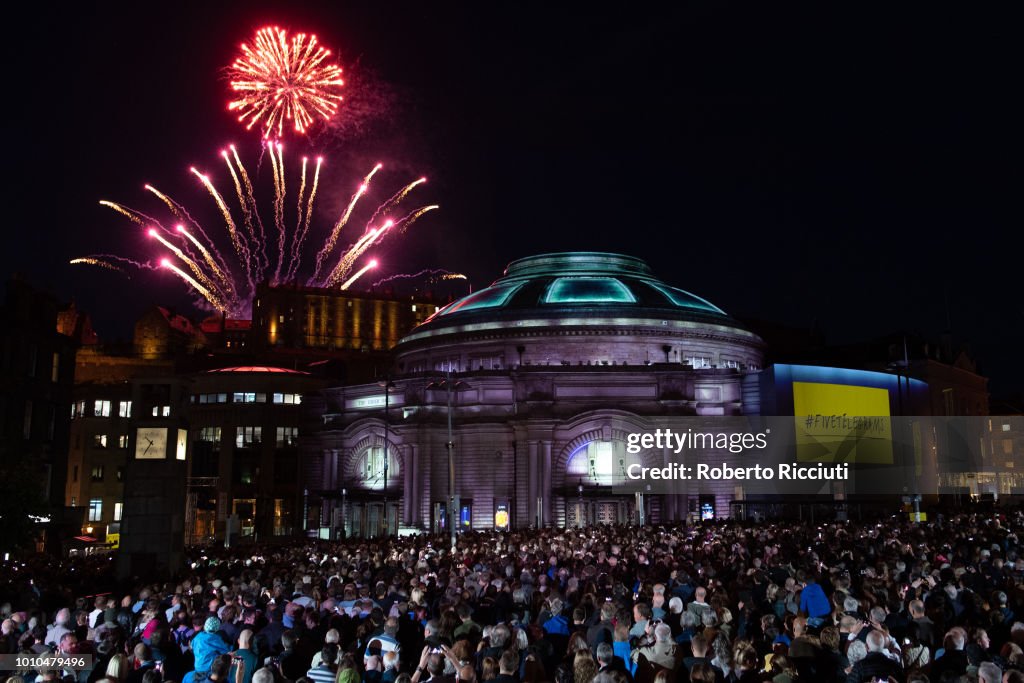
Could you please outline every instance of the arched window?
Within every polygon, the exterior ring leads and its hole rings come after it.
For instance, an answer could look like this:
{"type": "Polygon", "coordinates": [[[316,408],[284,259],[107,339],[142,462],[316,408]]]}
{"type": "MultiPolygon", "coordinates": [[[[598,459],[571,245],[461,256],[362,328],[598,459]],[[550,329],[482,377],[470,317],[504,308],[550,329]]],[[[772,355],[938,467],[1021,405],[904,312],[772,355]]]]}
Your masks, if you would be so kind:
{"type": "MultiPolygon", "coordinates": [[[[383,445],[374,445],[366,448],[362,451],[357,460],[358,465],[357,476],[364,488],[375,490],[383,490],[385,485],[385,450],[383,445]]],[[[388,453],[386,474],[388,489],[400,483],[401,472],[392,446],[388,453]]]]}
{"type": "Polygon", "coordinates": [[[611,486],[617,478],[620,482],[626,475],[627,468],[632,464],[641,462],[640,455],[626,453],[626,442],[614,440],[607,441],[595,440],[580,447],[570,456],[566,466],[566,481],[581,482],[585,485],[611,486]]]}

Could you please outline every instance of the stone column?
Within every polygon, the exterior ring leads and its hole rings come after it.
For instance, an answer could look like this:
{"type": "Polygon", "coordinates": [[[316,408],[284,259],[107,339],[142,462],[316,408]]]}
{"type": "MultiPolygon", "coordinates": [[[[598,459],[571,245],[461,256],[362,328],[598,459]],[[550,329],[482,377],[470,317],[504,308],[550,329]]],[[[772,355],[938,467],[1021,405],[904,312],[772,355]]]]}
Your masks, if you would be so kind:
{"type": "Polygon", "coordinates": [[[412,453],[413,449],[413,445],[407,445],[404,450],[404,456],[402,464],[403,468],[403,486],[402,505],[403,523],[407,526],[412,525],[412,512],[414,504],[413,493],[414,489],[413,468],[414,457],[412,453]]]}
{"type": "Polygon", "coordinates": [[[529,467],[528,490],[528,503],[527,507],[530,527],[535,525],[537,520],[537,498],[539,494],[538,479],[538,441],[532,440],[528,442],[528,449],[527,458],[529,467]]]}
{"type": "Polygon", "coordinates": [[[552,465],[552,445],[551,441],[544,441],[542,444],[542,455],[543,459],[542,470],[542,495],[544,496],[543,515],[543,519],[545,526],[549,526],[553,524],[552,511],[552,487],[551,483],[552,479],[551,475],[552,465]]]}

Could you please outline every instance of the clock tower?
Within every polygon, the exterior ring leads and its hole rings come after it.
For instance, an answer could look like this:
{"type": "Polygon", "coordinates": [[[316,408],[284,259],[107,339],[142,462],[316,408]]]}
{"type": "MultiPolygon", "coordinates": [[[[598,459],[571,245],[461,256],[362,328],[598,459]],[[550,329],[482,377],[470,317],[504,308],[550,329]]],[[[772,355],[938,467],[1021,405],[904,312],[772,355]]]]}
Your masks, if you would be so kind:
{"type": "Polygon", "coordinates": [[[188,381],[180,377],[145,377],[134,380],[132,394],[133,418],[129,432],[129,459],[125,470],[124,493],[124,506],[117,574],[122,578],[159,573],[165,575],[176,571],[182,566],[184,555],[184,526],[188,446],[188,425],[185,418],[188,395],[188,381]]]}

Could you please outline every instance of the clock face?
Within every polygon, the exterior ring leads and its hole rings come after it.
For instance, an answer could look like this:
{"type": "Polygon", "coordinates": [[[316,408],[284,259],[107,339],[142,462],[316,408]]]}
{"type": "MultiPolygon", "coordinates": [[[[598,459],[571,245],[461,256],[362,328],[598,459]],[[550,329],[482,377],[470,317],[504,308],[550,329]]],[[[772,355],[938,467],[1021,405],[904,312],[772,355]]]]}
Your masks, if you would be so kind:
{"type": "Polygon", "coordinates": [[[178,429],[177,431],[176,452],[176,460],[183,461],[186,459],[187,437],[188,432],[184,429],[178,429]]]}
{"type": "Polygon", "coordinates": [[[135,459],[165,459],[167,455],[167,428],[143,427],[139,427],[136,432],[135,453],[135,459]]]}

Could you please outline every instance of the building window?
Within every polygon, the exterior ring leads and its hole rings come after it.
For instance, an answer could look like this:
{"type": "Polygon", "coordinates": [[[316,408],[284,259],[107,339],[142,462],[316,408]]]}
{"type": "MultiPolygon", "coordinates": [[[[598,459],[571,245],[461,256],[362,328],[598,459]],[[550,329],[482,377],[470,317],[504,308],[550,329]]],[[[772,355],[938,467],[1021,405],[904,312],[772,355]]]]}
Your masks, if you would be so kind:
{"type": "Polygon", "coordinates": [[[123,482],[124,480],[125,468],[122,466],[118,466],[116,473],[116,478],[118,482],[123,482]]]}
{"type": "Polygon", "coordinates": [[[417,306],[416,304],[412,304],[411,306],[411,310],[412,312],[416,312],[417,310],[417,306]]]}
{"type": "Polygon", "coordinates": [[[302,394],[286,393],[274,393],[272,397],[273,403],[278,404],[301,404],[302,394]]]}
{"type": "Polygon", "coordinates": [[[1002,442],[1003,453],[1008,455],[1013,453],[1013,439],[1003,439],[1002,442]]]}
{"type": "Polygon", "coordinates": [[[261,434],[262,428],[259,426],[240,426],[236,428],[236,448],[246,448],[261,444],[261,434]]]}
{"type": "Polygon", "coordinates": [[[696,354],[688,354],[684,356],[684,362],[688,363],[695,369],[704,369],[712,367],[712,358],[710,355],[696,354]]]}
{"type": "Polygon", "coordinates": [[[70,417],[72,420],[76,418],[76,406],[73,402],[71,405],[71,412],[70,417]]]}
{"type": "Polygon", "coordinates": [[[76,411],[77,417],[84,417],[86,408],[86,403],[83,399],[83,401],[79,401],[76,405],[76,411]]]}
{"type": "Polygon", "coordinates": [[[1001,426],[1002,431],[1007,432],[1011,430],[1011,425],[1008,423],[1003,423],[1001,426]]]}
{"type": "Polygon", "coordinates": [[[95,434],[93,437],[93,446],[97,448],[106,448],[108,444],[108,436],[105,434],[95,434]]]}
{"type": "Polygon", "coordinates": [[[297,445],[298,433],[298,427],[278,427],[276,443],[277,447],[291,447],[297,445]]]}
{"type": "Polygon", "coordinates": [[[748,363],[746,366],[747,370],[752,371],[758,371],[761,369],[760,368],[759,364],[755,363],[748,363]]]}
{"type": "Polygon", "coordinates": [[[131,418],[132,414],[132,401],[119,401],[118,416],[124,418],[131,418]]]}
{"type": "MultiPolygon", "coordinates": [[[[77,484],[79,473],[79,466],[74,464],[72,471],[72,482],[77,484]]],[[[72,502],[72,506],[74,506],[74,502],[72,502]]]]}
{"type": "Polygon", "coordinates": [[[724,368],[737,369],[739,368],[739,362],[734,360],[723,360],[722,365],[724,368]]]}
{"type": "Polygon", "coordinates": [[[51,380],[53,383],[57,383],[59,379],[60,363],[60,356],[59,352],[54,352],[52,355],[51,380]]]}
{"type": "Polygon", "coordinates": [[[434,366],[434,370],[440,372],[459,372],[459,359],[457,358],[453,358],[435,361],[434,366]]]}
{"type": "Polygon", "coordinates": [[[222,432],[222,427],[202,427],[199,433],[198,441],[207,442],[211,444],[214,451],[219,451],[222,432]]]}
{"type": "Polygon", "coordinates": [[[97,522],[101,521],[102,515],[102,498],[94,498],[89,501],[88,521],[93,522],[97,522]]]}
{"type": "Polygon", "coordinates": [[[198,403],[202,404],[213,403],[227,403],[227,393],[208,393],[206,394],[201,394],[197,395],[198,403]]]}
{"type": "Polygon", "coordinates": [[[124,434],[118,436],[118,448],[122,449],[126,449],[128,446],[128,435],[124,434]]]}
{"type": "Polygon", "coordinates": [[[470,358],[469,367],[470,370],[477,369],[482,370],[501,369],[503,365],[503,355],[497,355],[493,356],[483,356],[470,358]]]}
{"type": "Polygon", "coordinates": [[[99,417],[109,417],[111,410],[111,401],[105,400],[96,400],[94,403],[94,416],[99,417]]]}
{"type": "Polygon", "coordinates": [[[114,504],[113,521],[117,522],[122,520],[123,508],[123,503],[119,502],[114,504]]]}
{"type": "Polygon", "coordinates": [[[152,410],[152,417],[169,417],[170,415],[171,409],[170,405],[164,405],[162,406],[154,406],[152,410]]]}
{"type": "Polygon", "coordinates": [[[955,413],[954,390],[951,388],[947,388],[942,391],[945,415],[954,415],[955,413]]]}
{"type": "Polygon", "coordinates": [[[235,392],[233,395],[233,403],[262,403],[266,402],[266,393],[244,392],[235,392]]]}
{"type": "Polygon", "coordinates": [[[94,465],[91,470],[91,482],[102,482],[104,478],[104,465],[94,465]]]}

